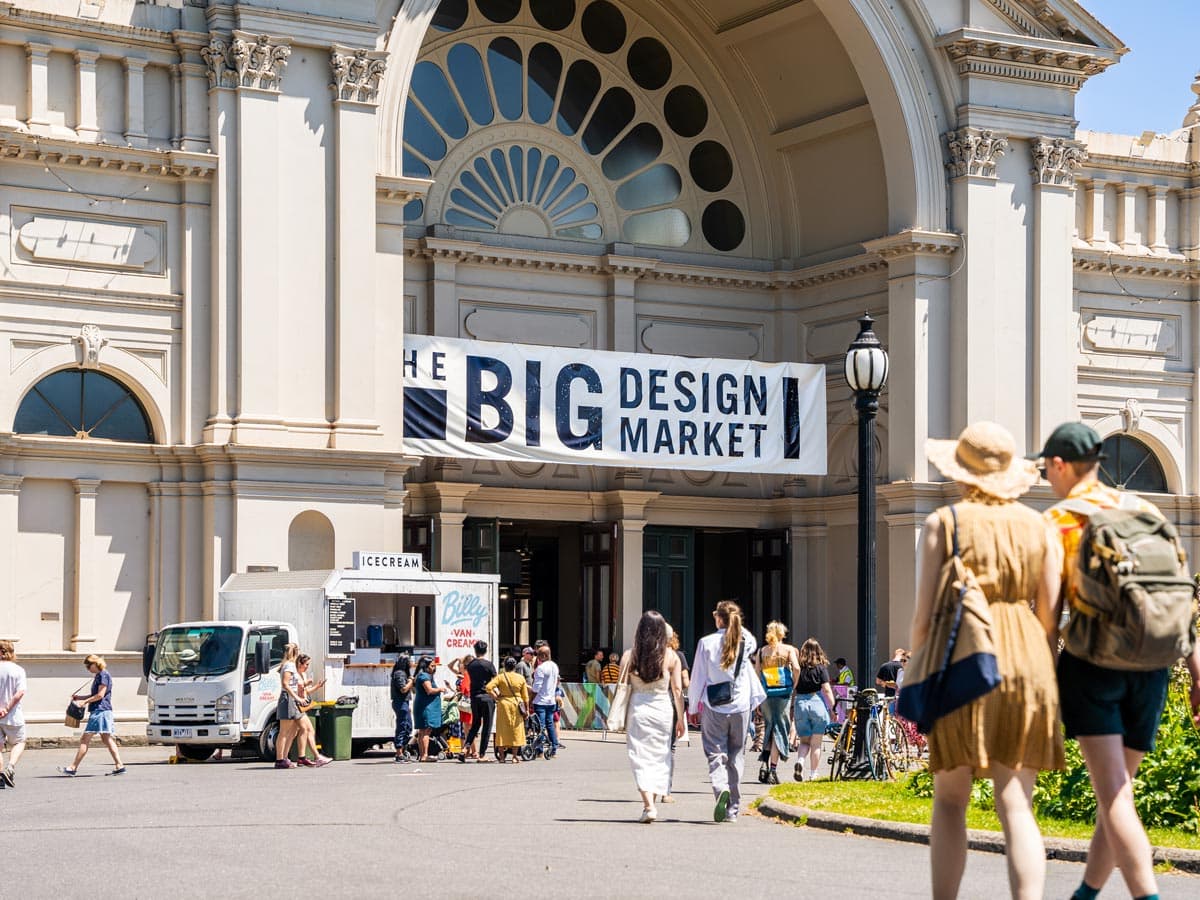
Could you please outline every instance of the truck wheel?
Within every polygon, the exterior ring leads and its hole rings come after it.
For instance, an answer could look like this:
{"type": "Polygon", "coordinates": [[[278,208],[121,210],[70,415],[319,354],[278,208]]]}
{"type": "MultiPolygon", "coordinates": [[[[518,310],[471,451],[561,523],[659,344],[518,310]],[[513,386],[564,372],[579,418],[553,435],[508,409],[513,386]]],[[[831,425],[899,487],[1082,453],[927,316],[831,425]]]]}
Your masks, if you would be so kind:
{"type": "Polygon", "coordinates": [[[363,756],[378,744],[372,740],[353,740],[351,744],[351,756],[354,758],[359,758],[363,756]]]}
{"type": "Polygon", "coordinates": [[[265,762],[274,762],[276,758],[276,743],[279,731],[279,724],[277,718],[271,718],[260,734],[258,744],[259,757],[265,762]]]}
{"type": "Polygon", "coordinates": [[[179,754],[189,761],[198,762],[208,761],[213,755],[217,748],[212,745],[179,745],[178,750],[179,754]]]}

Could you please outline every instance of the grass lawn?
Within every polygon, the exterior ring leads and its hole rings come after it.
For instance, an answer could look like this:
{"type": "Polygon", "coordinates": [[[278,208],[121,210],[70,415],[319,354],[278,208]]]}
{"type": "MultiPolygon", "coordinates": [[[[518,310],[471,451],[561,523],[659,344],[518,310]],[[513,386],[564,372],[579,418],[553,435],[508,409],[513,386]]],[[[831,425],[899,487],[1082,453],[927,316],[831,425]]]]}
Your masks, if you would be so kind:
{"type": "MultiPolygon", "coordinates": [[[[901,783],[867,782],[818,782],[780,784],[771,788],[770,793],[772,797],[783,802],[812,809],[885,821],[930,824],[932,800],[913,797],[905,791],[901,783]]],[[[1039,822],[1043,834],[1048,837],[1090,839],[1093,829],[1091,824],[1042,818],[1039,822]]],[[[1155,846],[1200,850],[1200,835],[1160,828],[1148,830],[1150,841],[1155,846]]],[[[1001,831],[1000,822],[994,811],[972,807],[967,811],[967,826],[973,829],[1001,831]]]]}

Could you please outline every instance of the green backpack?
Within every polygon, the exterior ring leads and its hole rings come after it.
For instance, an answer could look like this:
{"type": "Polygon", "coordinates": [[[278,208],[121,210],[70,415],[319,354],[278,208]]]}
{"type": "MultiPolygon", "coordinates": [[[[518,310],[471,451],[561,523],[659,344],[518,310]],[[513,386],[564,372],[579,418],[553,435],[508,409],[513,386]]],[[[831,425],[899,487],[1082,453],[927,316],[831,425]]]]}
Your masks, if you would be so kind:
{"type": "Polygon", "coordinates": [[[1133,508],[1137,501],[1131,495],[1122,495],[1123,507],[1107,510],[1082,500],[1067,500],[1061,507],[1089,516],[1079,546],[1076,592],[1064,634],[1065,649],[1074,656],[1104,668],[1132,671],[1150,671],[1167,667],[1191,653],[1195,642],[1196,586],[1188,572],[1186,556],[1174,526],[1154,513],[1133,508]]]}

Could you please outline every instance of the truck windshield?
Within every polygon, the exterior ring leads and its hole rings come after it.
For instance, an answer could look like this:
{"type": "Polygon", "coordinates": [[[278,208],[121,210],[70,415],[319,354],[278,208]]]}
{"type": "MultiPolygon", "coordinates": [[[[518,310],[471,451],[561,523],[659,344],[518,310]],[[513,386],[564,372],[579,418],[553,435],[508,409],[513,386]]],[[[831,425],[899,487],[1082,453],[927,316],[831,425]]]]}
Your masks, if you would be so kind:
{"type": "Polygon", "coordinates": [[[213,676],[228,673],[237,666],[241,658],[242,638],[242,629],[229,626],[169,627],[160,633],[151,671],[155,676],[213,676]]]}

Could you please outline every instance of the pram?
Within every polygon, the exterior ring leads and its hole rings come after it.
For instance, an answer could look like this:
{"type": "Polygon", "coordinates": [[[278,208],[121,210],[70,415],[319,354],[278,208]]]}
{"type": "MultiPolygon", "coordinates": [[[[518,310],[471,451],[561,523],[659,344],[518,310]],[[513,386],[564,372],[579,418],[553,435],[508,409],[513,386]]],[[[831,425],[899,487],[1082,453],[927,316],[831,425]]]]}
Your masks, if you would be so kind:
{"type": "Polygon", "coordinates": [[[546,730],[539,715],[532,712],[526,717],[525,724],[526,743],[521,749],[521,758],[526,761],[530,761],[536,758],[539,754],[548,760],[552,757],[554,750],[546,730]]]}
{"type": "MultiPolygon", "coordinates": [[[[431,732],[428,751],[430,757],[443,760],[460,751],[452,748],[452,742],[461,746],[461,728],[459,720],[458,695],[449,693],[442,702],[442,724],[431,732]]],[[[417,760],[420,756],[417,729],[414,729],[413,734],[408,744],[404,749],[405,756],[411,760],[417,760]]]]}

